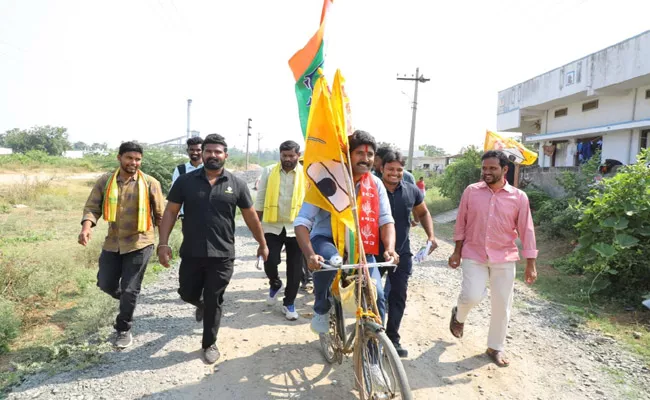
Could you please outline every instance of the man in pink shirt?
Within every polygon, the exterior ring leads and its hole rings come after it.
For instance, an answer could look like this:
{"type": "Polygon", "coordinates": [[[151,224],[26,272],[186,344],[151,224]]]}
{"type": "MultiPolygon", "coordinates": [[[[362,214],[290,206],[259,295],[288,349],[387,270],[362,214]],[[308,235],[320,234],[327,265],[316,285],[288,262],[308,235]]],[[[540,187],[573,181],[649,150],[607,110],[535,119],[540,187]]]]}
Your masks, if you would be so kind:
{"type": "Polygon", "coordinates": [[[486,281],[490,281],[491,301],[491,317],[488,338],[488,346],[487,353],[498,366],[503,367],[510,365],[504,352],[504,348],[513,296],[516,263],[519,259],[519,252],[515,241],[518,236],[522,243],[522,255],[527,261],[525,273],[525,282],[531,284],[537,279],[536,262],[537,253],[534,228],[527,196],[524,192],[508,184],[505,178],[508,168],[508,158],[502,151],[488,151],[482,157],[482,182],[469,185],[462,195],[454,232],[455,250],[449,260],[449,267],[456,268],[462,264],[463,278],[461,292],[456,306],[452,310],[450,332],[459,339],[463,336],[464,323],[471,309],[480,303],[486,293],[486,281]]]}

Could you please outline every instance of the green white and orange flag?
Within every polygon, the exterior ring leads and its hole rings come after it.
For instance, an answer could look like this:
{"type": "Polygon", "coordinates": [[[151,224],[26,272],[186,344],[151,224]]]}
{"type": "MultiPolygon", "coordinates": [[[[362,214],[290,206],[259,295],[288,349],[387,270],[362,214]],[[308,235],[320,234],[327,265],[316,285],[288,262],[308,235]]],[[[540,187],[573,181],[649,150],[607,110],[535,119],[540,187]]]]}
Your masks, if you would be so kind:
{"type": "Polygon", "coordinates": [[[324,61],[324,38],[326,17],[333,3],[333,0],[324,0],[320,21],[320,25],[317,31],[303,48],[294,54],[289,61],[289,65],[293,73],[296,82],[295,88],[298,104],[299,115],[303,136],[306,137],[307,133],[307,123],[312,102],[312,96],[315,84],[320,76],[319,68],[322,68],[324,61]]]}

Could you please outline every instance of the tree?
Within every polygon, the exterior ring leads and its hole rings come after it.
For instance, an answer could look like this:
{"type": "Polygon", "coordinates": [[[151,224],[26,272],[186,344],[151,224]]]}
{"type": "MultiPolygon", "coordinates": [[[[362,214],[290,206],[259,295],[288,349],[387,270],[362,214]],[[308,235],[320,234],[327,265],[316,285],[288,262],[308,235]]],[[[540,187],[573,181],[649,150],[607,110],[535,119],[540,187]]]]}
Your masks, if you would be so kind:
{"type": "Polygon", "coordinates": [[[458,204],[463,192],[468,185],[479,181],[481,172],[481,159],[483,152],[477,146],[469,146],[461,151],[461,156],[449,165],[444,171],[439,184],[441,194],[458,204]]]}
{"type": "Polygon", "coordinates": [[[103,142],[105,143],[93,143],[90,147],[90,149],[94,151],[103,150],[103,151],[107,150],[108,146],[107,143],[103,142]]]}
{"type": "Polygon", "coordinates": [[[425,156],[429,157],[444,156],[447,152],[443,149],[434,145],[420,145],[419,148],[420,151],[424,151],[425,155],[425,156]]]}
{"type": "Polygon", "coordinates": [[[4,146],[10,147],[14,152],[21,153],[25,153],[29,151],[42,151],[54,156],[58,156],[62,155],[64,151],[71,148],[70,144],[68,141],[67,129],[62,127],[53,127],[48,125],[43,127],[37,126],[33,127],[28,130],[13,129],[8,131],[1,135],[0,139],[4,146]]]}
{"type": "Polygon", "coordinates": [[[378,142],[377,144],[377,148],[388,147],[389,147],[393,150],[400,150],[400,148],[397,144],[386,142],[378,142]]]}
{"type": "Polygon", "coordinates": [[[79,141],[72,144],[72,149],[78,151],[87,150],[89,147],[86,143],[82,141],[79,141]]]}

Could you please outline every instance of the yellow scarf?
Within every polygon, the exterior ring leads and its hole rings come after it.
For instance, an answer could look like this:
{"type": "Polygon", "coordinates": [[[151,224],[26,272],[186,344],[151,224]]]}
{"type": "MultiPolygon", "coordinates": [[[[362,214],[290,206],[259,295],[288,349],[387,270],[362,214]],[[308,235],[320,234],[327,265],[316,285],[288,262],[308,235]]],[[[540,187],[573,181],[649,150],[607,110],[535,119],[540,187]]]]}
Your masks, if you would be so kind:
{"type": "MultiPolygon", "coordinates": [[[[266,187],[266,192],[264,205],[263,222],[272,223],[278,222],[278,208],[280,189],[280,175],[282,167],[281,163],[277,163],[275,167],[271,171],[269,175],[266,187]]],[[[305,193],[305,178],[302,166],[297,165],[295,169],[295,174],[294,185],[291,203],[291,208],[290,221],[281,221],[284,222],[292,222],[296,217],[302,205],[305,193]]]]}
{"type": "MultiPolygon", "coordinates": [[[[138,232],[145,232],[151,229],[152,225],[152,221],[148,187],[144,174],[139,169],[137,172],[138,194],[138,232]]],[[[105,221],[112,222],[116,222],[118,199],[119,201],[119,188],[117,182],[117,178],[121,169],[118,169],[107,182],[105,190],[103,205],[103,217],[105,221]]]]}

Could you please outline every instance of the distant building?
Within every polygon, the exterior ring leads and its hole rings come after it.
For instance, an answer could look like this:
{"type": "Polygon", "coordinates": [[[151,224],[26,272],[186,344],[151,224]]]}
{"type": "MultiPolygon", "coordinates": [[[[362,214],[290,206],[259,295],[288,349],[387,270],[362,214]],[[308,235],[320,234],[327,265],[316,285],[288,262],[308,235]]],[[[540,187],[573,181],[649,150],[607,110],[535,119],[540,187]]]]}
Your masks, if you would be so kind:
{"type": "Polygon", "coordinates": [[[445,155],[441,156],[430,157],[428,156],[414,157],[413,162],[413,168],[416,170],[426,170],[433,171],[442,172],[449,163],[449,156],[445,155]]]}
{"type": "Polygon", "coordinates": [[[537,146],[539,155],[538,162],[540,167],[561,166],[576,166],[588,159],[596,151],[601,149],[601,160],[612,159],[625,164],[634,163],[640,150],[648,147],[648,137],[650,133],[650,30],[639,35],[538,76],[498,93],[497,130],[523,133],[524,143],[537,146]]]}
{"type": "Polygon", "coordinates": [[[11,148],[8,148],[0,147],[0,155],[9,155],[13,154],[13,152],[11,148]]]}
{"type": "Polygon", "coordinates": [[[66,151],[64,152],[64,156],[65,158],[78,159],[83,158],[84,151],[74,150],[70,150],[72,151],[66,151]]]}

